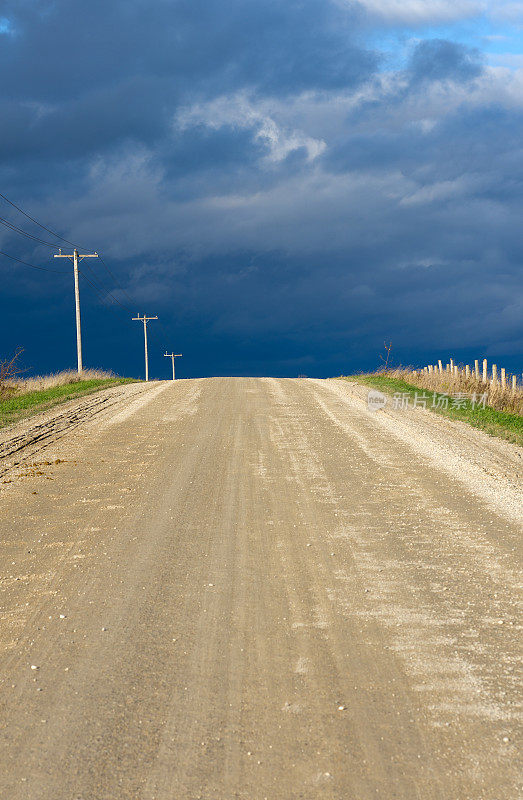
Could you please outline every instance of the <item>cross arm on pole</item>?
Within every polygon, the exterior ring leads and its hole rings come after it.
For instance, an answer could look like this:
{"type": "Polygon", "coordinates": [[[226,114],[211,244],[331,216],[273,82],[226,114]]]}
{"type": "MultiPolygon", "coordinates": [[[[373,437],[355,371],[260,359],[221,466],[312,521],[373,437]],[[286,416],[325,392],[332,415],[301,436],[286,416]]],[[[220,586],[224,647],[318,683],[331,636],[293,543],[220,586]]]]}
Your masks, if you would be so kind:
{"type": "Polygon", "coordinates": [[[146,383],[149,379],[148,360],[148,353],[147,330],[147,322],[151,320],[157,320],[159,316],[148,316],[144,314],[141,318],[138,312],[137,316],[132,318],[133,321],[142,321],[144,329],[144,339],[145,361],[145,377],[146,383]]]}
{"type": "Polygon", "coordinates": [[[180,357],[182,357],[182,354],[177,354],[164,352],[164,357],[167,357],[171,358],[172,362],[173,380],[174,382],[175,378],[175,358],[180,357]]]}
{"type": "Polygon", "coordinates": [[[81,322],[80,304],[79,273],[78,266],[79,262],[85,258],[98,257],[98,253],[90,254],[79,254],[76,247],[72,254],[63,254],[59,247],[59,253],[54,255],[54,257],[63,258],[67,258],[73,262],[74,287],[75,293],[76,334],[77,342],[77,353],[78,373],[81,374],[83,370],[82,349],[81,322]]]}
{"type": "MultiPolygon", "coordinates": [[[[76,253],[76,256],[79,259],[99,257],[97,253],[91,254],[82,254],[76,253]]],[[[58,254],[54,254],[55,259],[56,258],[63,258],[74,259],[75,255],[75,254],[62,254],[61,252],[58,254]]]]}

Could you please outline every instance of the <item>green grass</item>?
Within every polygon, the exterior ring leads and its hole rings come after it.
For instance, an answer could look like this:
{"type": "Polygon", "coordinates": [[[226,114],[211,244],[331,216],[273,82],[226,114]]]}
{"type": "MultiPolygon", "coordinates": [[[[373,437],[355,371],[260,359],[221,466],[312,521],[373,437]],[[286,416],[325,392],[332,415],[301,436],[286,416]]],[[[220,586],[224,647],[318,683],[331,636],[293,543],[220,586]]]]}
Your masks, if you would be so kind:
{"type": "MultiPolygon", "coordinates": [[[[386,394],[392,395],[397,392],[408,394],[409,404],[411,406],[417,391],[419,399],[424,392],[428,398],[426,407],[432,411],[448,418],[465,422],[488,433],[505,439],[519,445],[523,445],[523,415],[496,410],[487,406],[484,408],[477,405],[473,409],[470,399],[466,401],[465,408],[452,408],[452,399],[449,399],[449,408],[431,408],[434,392],[408,383],[401,379],[389,377],[379,374],[360,374],[362,375],[343,376],[344,378],[378,390],[386,394]]],[[[436,393],[436,398],[446,396],[441,393],[436,393]]]]}
{"type": "Polygon", "coordinates": [[[91,394],[99,390],[121,384],[137,382],[133,379],[119,378],[107,378],[105,379],[96,379],[82,380],[42,390],[29,392],[0,399],[0,428],[11,424],[25,418],[49,409],[65,401],[91,394]]]}

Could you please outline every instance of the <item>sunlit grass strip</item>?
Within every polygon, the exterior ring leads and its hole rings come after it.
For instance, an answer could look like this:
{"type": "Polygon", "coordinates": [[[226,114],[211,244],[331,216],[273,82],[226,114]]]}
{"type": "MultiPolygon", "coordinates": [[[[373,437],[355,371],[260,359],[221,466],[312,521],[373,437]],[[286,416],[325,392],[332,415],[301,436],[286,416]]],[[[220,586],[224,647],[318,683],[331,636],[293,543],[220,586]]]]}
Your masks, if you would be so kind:
{"type": "Polygon", "coordinates": [[[49,409],[65,401],[87,395],[102,389],[121,384],[136,382],[134,379],[130,379],[114,377],[104,378],[77,379],[73,382],[64,383],[35,391],[29,391],[0,398],[0,427],[4,427],[22,419],[49,409]]]}
{"type": "Polygon", "coordinates": [[[9,394],[13,393],[17,395],[50,389],[55,387],[82,382],[94,380],[101,380],[116,379],[118,376],[111,372],[99,369],[84,369],[81,378],[76,370],[65,370],[47,375],[35,376],[24,378],[23,375],[18,375],[14,378],[6,382],[0,389],[0,395],[2,388],[9,394]]]}
{"type": "Polygon", "coordinates": [[[370,373],[342,377],[378,390],[388,395],[403,393],[408,397],[409,405],[413,405],[416,392],[420,398],[423,391],[428,398],[425,408],[448,418],[465,422],[488,433],[505,439],[519,445],[523,445],[523,418],[521,414],[498,410],[488,406],[483,407],[477,403],[474,408],[470,399],[465,400],[464,407],[452,408],[452,393],[431,392],[427,387],[416,385],[399,378],[389,376],[383,373],[370,373]],[[432,407],[434,393],[438,402],[438,398],[450,397],[447,409],[443,406],[432,407]]]}
{"type": "Polygon", "coordinates": [[[494,382],[490,380],[484,381],[475,377],[474,373],[466,376],[463,370],[455,367],[456,372],[440,371],[427,372],[406,367],[390,368],[386,371],[380,370],[372,374],[385,375],[389,378],[397,378],[417,387],[450,395],[460,392],[470,394],[487,394],[487,405],[499,411],[519,414],[523,413],[523,388],[519,382],[514,390],[509,386],[502,386],[499,381],[494,382]]]}

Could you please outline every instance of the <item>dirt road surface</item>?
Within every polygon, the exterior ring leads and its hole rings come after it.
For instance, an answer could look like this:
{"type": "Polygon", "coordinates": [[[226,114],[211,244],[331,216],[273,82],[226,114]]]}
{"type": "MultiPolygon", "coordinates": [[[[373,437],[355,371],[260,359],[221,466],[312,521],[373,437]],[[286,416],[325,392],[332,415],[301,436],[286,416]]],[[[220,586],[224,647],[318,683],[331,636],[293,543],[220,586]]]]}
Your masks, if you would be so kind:
{"type": "Polygon", "coordinates": [[[119,387],[2,433],[0,490],[0,797],[9,800],[354,800],[516,800],[522,794],[518,739],[521,729],[521,654],[520,579],[522,450],[419,409],[367,412],[364,390],[342,381],[223,378],[119,387]]]}

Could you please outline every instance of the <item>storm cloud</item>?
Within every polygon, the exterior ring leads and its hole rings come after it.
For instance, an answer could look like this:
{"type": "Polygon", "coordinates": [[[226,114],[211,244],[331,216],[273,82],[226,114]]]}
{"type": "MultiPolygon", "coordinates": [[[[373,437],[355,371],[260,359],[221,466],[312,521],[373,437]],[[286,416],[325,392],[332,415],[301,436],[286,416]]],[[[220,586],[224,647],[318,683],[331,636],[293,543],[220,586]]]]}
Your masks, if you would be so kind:
{"type": "MultiPolygon", "coordinates": [[[[432,19],[427,19],[427,4],[390,4],[386,21],[371,4],[318,0],[221,0],[53,2],[3,2],[0,12],[0,67],[5,80],[0,101],[1,191],[66,238],[102,252],[119,285],[96,264],[97,275],[124,306],[136,300],[134,311],[158,313],[156,371],[164,369],[160,350],[164,346],[185,352],[179,374],[333,374],[376,366],[384,338],[393,341],[395,362],[422,363],[450,354],[457,358],[495,356],[516,370],[523,343],[521,260],[523,76],[520,70],[492,66],[476,42],[459,41],[448,28],[435,36],[434,25],[480,14],[475,3],[434,4],[432,19]]],[[[59,368],[74,360],[70,275],[32,273],[3,260],[4,348],[24,347],[28,366],[38,370],[59,368]]],[[[140,368],[139,334],[120,305],[107,309],[85,285],[85,344],[88,362],[135,374],[140,368]]],[[[50,251],[3,229],[0,249],[33,263],[54,267],[50,251]]],[[[38,230],[6,205],[1,214],[34,233],[38,230]]]]}

